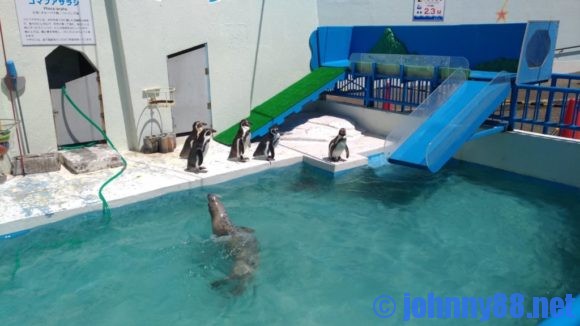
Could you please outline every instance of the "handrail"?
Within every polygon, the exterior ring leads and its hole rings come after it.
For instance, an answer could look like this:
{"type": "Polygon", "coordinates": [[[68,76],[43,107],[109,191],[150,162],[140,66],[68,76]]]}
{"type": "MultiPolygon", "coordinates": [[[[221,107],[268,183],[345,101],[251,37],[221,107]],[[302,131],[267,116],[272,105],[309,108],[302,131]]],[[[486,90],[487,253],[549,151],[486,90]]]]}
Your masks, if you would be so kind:
{"type": "Polygon", "coordinates": [[[580,45],[575,45],[577,46],[571,46],[567,47],[557,48],[556,47],[555,52],[560,52],[560,53],[566,50],[579,48],[580,50],[580,45]]]}
{"type": "Polygon", "coordinates": [[[563,57],[568,56],[579,55],[580,53],[580,45],[576,45],[576,46],[563,47],[561,48],[555,49],[555,57],[563,57]],[[569,50],[573,50],[569,52],[567,52],[569,50]]]}
{"type": "Polygon", "coordinates": [[[522,84],[517,84],[517,89],[532,90],[537,90],[549,92],[553,92],[574,93],[580,93],[580,88],[578,89],[561,87],[543,86],[532,85],[522,84]]]}

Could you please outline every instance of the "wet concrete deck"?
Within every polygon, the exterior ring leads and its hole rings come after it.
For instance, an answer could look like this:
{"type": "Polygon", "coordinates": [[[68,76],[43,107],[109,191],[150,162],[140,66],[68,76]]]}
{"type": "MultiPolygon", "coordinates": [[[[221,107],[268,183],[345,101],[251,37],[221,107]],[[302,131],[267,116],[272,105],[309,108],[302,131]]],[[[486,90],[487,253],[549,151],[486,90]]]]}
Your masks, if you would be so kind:
{"type": "MultiPolygon", "coordinates": [[[[177,149],[171,153],[144,154],[136,152],[121,152],[129,165],[122,175],[113,181],[104,189],[103,194],[112,208],[154,197],[171,192],[224,182],[229,180],[275,168],[284,167],[304,162],[334,173],[366,165],[368,155],[381,152],[384,145],[384,140],[376,137],[361,134],[350,121],[342,118],[309,114],[295,116],[285,128],[279,145],[276,149],[276,160],[271,162],[255,159],[243,163],[228,161],[229,147],[213,142],[203,163],[209,172],[196,174],[185,171],[186,160],[179,158],[179,153],[186,137],[177,138],[177,149]],[[329,141],[337,135],[340,127],[347,128],[347,141],[351,154],[345,162],[334,163],[326,161],[329,141]]],[[[98,196],[99,189],[104,182],[118,172],[121,168],[111,168],[83,174],[73,174],[64,168],[56,172],[10,177],[5,183],[0,185],[0,199],[2,210],[0,214],[0,238],[9,238],[14,233],[54,222],[80,214],[101,209],[101,202],[98,196]]],[[[258,145],[253,143],[251,153],[258,145]]]]}

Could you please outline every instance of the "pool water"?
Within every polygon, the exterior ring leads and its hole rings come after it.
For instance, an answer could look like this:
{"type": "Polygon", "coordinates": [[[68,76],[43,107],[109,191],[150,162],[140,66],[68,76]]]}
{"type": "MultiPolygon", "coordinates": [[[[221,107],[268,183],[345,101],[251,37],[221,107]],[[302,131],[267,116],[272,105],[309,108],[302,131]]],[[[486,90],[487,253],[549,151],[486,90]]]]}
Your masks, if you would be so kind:
{"type": "MultiPolygon", "coordinates": [[[[373,300],[380,295],[390,295],[401,307],[404,294],[483,297],[499,292],[509,294],[518,292],[527,296],[561,296],[580,293],[580,197],[578,191],[504,174],[493,170],[458,164],[435,175],[403,167],[362,168],[333,179],[309,167],[300,165],[243,178],[215,186],[172,194],[114,210],[112,220],[106,223],[95,213],[36,230],[22,237],[0,242],[0,316],[3,325],[280,325],[426,324],[445,325],[481,324],[476,320],[414,320],[404,323],[400,309],[389,320],[378,318],[373,311],[373,300]],[[256,230],[261,249],[259,270],[248,289],[239,297],[210,287],[210,283],[225,276],[231,264],[227,253],[212,237],[206,198],[208,191],[220,194],[233,222],[256,230]]],[[[504,319],[487,322],[492,325],[536,325],[536,320],[504,319]]]]}

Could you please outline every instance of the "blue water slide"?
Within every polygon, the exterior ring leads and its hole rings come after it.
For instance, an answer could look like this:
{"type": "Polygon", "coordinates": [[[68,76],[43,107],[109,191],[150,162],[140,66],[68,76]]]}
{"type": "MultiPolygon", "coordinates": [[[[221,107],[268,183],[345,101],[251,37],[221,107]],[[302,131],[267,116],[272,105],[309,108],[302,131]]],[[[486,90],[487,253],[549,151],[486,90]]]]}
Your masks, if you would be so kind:
{"type": "MultiPolygon", "coordinates": [[[[462,81],[460,77],[454,76],[457,72],[433,92],[422,105],[430,108],[427,115],[423,114],[420,119],[411,118],[410,127],[407,131],[394,130],[395,135],[387,136],[386,152],[389,162],[404,165],[427,169],[432,172],[438,172],[444,165],[459,149],[463,144],[469,140],[482,124],[506,98],[510,92],[512,74],[500,73],[491,81],[462,81]]],[[[409,126],[402,125],[398,129],[403,129],[409,126]]]]}
{"type": "Polygon", "coordinates": [[[441,84],[414,110],[409,114],[405,120],[389,133],[386,139],[385,150],[385,157],[390,158],[393,154],[398,149],[433,115],[435,111],[449,101],[458,89],[461,88],[466,81],[467,75],[460,71],[457,71],[453,73],[441,84]]]}

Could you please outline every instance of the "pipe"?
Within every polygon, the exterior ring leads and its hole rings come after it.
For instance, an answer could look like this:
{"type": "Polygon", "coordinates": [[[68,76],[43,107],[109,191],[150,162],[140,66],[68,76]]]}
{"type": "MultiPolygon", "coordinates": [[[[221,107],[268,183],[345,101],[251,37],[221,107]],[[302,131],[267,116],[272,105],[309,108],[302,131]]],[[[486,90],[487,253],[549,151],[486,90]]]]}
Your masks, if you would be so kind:
{"type": "Polygon", "coordinates": [[[22,108],[18,91],[17,83],[18,77],[17,71],[13,60],[8,60],[6,61],[8,75],[12,82],[12,87],[15,92],[18,111],[19,117],[18,115],[19,120],[22,124],[22,133],[21,137],[23,138],[25,147],[25,153],[28,154],[30,153],[28,138],[23,116],[22,108]]]}
{"type": "MultiPolygon", "coordinates": [[[[24,177],[26,174],[24,164],[23,146],[20,137],[21,132],[20,127],[20,122],[16,119],[17,115],[13,97],[11,89],[12,87],[12,82],[10,78],[5,79],[11,84],[8,85],[12,109],[13,117],[16,123],[17,132],[16,133],[18,145],[19,153],[21,158],[20,162],[21,166],[22,174],[24,177]]],[[[7,70],[8,72],[8,65],[6,52],[1,21],[0,19],[0,38],[2,46],[4,61],[7,70]]]]}
{"type": "Polygon", "coordinates": [[[253,108],[253,104],[254,88],[257,66],[258,60],[258,55],[261,38],[262,26],[264,11],[265,0],[262,0],[258,30],[257,40],[256,47],[254,62],[252,78],[250,96],[250,112],[253,108]]]}

